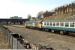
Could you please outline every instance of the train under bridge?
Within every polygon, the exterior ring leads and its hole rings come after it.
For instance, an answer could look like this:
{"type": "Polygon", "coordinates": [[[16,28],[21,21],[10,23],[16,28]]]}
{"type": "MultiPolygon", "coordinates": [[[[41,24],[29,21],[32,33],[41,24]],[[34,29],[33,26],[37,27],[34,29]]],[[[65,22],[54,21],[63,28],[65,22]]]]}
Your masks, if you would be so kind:
{"type": "Polygon", "coordinates": [[[0,19],[0,26],[2,24],[3,25],[14,24],[23,24],[27,21],[29,20],[27,19],[0,19]]]}

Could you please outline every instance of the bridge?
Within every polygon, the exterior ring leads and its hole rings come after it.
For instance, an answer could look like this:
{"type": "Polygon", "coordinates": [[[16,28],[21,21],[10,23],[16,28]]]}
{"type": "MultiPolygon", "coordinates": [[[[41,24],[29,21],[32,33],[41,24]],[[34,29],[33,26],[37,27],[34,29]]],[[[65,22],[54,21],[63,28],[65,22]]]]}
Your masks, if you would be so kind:
{"type": "Polygon", "coordinates": [[[0,24],[4,25],[11,24],[23,24],[27,21],[29,20],[27,19],[0,19],[0,24]]]}

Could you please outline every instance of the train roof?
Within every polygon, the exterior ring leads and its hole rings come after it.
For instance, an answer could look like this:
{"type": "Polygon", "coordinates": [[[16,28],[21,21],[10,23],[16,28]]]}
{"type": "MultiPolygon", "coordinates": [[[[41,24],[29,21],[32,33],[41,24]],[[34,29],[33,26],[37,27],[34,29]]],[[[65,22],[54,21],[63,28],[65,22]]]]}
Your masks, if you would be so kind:
{"type": "Polygon", "coordinates": [[[44,22],[75,22],[75,20],[44,20],[44,22]]]}

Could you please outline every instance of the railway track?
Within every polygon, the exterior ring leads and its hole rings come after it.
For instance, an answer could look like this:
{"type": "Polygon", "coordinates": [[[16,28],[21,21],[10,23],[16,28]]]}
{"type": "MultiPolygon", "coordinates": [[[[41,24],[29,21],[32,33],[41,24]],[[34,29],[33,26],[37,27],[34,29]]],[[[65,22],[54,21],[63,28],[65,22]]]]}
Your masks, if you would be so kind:
{"type": "MultiPolygon", "coordinates": [[[[60,34],[60,32],[58,31],[54,31],[56,32],[52,31],[54,32],[47,30],[41,30],[32,28],[34,29],[32,30],[39,30],[40,31],[53,33],[62,35],[75,37],[75,33],[72,33],[68,32],[68,34],[60,34]]],[[[26,27],[23,25],[13,25],[13,27],[17,27],[24,28],[26,27]]],[[[30,29],[29,27],[28,29],[30,29]]],[[[67,32],[66,31],[66,33],[67,33],[67,32]]]]}
{"type": "Polygon", "coordinates": [[[21,27],[17,27],[11,26],[7,26],[5,27],[9,27],[7,28],[13,32],[21,34],[24,38],[25,39],[32,43],[36,44],[36,45],[40,44],[40,45],[54,48],[56,50],[75,50],[75,37],[67,36],[63,36],[58,34],[54,34],[50,32],[45,32],[31,29],[28,29],[24,27],[25,28],[21,27]]]}

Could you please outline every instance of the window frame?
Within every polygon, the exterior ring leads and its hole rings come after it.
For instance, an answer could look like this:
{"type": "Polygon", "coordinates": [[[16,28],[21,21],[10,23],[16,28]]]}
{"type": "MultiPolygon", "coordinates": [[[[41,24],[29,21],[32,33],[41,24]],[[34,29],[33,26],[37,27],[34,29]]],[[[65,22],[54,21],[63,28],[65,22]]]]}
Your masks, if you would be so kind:
{"type": "Polygon", "coordinates": [[[56,22],[53,22],[53,26],[56,26],[55,23],[56,22]]]}
{"type": "Polygon", "coordinates": [[[70,23],[70,27],[75,27],[75,22],[71,22],[70,23]],[[72,25],[71,26],[72,23],[74,24],[72,25]]]}
{"type": "Polygon", "coordinates": [[[60,26],[64,27],[64,22],[60,22],[60,26]]]}
{"type": "Polygon", "coordinates": [[[69,22],[65,22],[65,27],[69,27],[69,22]]]}
{"type": "Polygon", "coordinates": [[[46,26],[46,22],[44,22],[45,27],[46,26]]]}
{"type": "Polygon", "coordinates": [[[52,22],[48,23],[51,25],[49,26],[52,26],[52,22]]]}
{"type": "Polygon", "coordinates": [[[56,26],[59,26],[59,22],[56,22],[56,26]]]}
{"type": "Polygon", "coordinates": [[[49,22],[45,23],[48,25],[46,26],[49,26],[49,22]]]}

